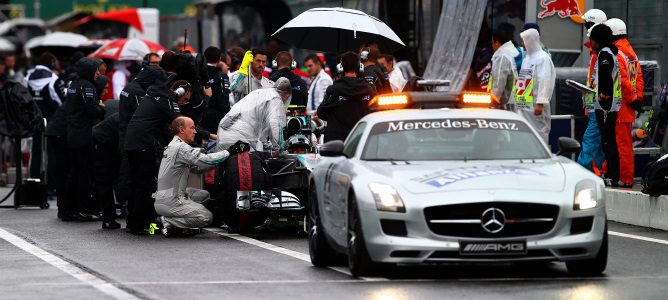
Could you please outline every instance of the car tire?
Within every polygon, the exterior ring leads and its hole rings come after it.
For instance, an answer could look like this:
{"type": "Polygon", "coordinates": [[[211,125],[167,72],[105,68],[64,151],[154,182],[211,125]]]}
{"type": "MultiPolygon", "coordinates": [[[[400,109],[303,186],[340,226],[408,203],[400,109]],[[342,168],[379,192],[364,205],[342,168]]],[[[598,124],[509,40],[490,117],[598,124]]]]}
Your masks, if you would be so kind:
{"type": "Polygon", "coordinates": [[[323,226],[321,224],[318,210],[316,193],[314,184],[311,184],[311,188],[309,190],[309,200],[307,204],[307,218],[309,249],[310,258],[312,263],[315,267],[326,267],[330,264],[332,259],[335,255],[334,251],[328,243],[325,235],[323,226]]]}
{"type": "Polygon", "coordinates": [[[348,265],[352,276],[356,277],[372,275],[379,270],[380,264],[376,263],[371,260],[367,250],[361,224],[359,211],[357,208],[356,200],[353,194],[349,195],[348,216],[348,265]]]}
{"type": "Polygon", "coordinates": [[[566,266],[570,274],[576,276],[596,276],[602,274],[605,270],[607,265],[608,251],[608,237],[607,224],[604,230],[604,234],[601,246],[597,254],[593,259],[573,261],[567,261],[566,266]]]}

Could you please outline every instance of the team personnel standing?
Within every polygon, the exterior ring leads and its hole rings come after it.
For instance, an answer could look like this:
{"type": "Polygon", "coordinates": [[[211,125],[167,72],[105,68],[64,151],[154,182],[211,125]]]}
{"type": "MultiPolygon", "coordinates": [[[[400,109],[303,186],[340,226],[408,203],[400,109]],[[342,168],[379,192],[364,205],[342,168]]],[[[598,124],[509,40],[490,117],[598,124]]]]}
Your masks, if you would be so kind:
{"type": "MultiPolygon", "coordinates": [[[[595,104],[597,121],[601,132],[603,151],[605,155],[607,165],[605,174],[606,178],[610,179],[612,185],[616,186],[619,180],[619,154],[616,142],[616,125],[619,111],[622,106],[622,89],[620,65],[617,57],[618,49],[612,44],[612,33],[609,27],[603,24],[599,24],[591,28],[590,41],[592,47],[597,53],[597,59],[594,77],[597,78],[597,98],[595,104]]],[[[630,131],[625,133],[629,135],[630,131]]]]}
{"type": "Polygon", "coordinates": [[[160,67],[151,63],[151,57],[149,57],[149,64],[143,67],[134,79],[122,90],[119,101],[119,115],[118,132],[119,138],[118,145],[122,156],[118,186],[116,195],[119,203],[128,203],[131,196],[130,180],[131,176],[130,167],[126,154],[123,150],[125,143],[125,138],[128,125],[131,119],[149,87],[154,84],[157,80],[166,80],[166,75],[160,67]]]}
{"type": "Polygon", "coordinates": [[[95,220],[97,215],[96,208],[91,201],[93,166],[93,145],[92,128],[104,115],[104,105],[98,95],[95,82],[100,74],[98,68],[99,62],[93,59],[83,57],[75,65],[79,78],[72,82],[67,91],[67,103],[65,107],[67,127],[67,145],[69,153],[69,160],[70,168],[68,178],[68,188],[66,202],[66,215],[70,217],[74,216],[82,221],[95,220]]]}
{"type": "Polygon", "coordinates": [[[386,69],[388,73],[389,82],[393,92],[401,92],[407,82],[402,73],[399,69],[395,68],[394,69],[395,57],[389,54],[383,54],[378,58],[378,63],[386,69]]]}
{"type": "MultiPolygon", "coordinates": [[[[582,96],[585,113],[588,117],[588,123],[582,141],[582,147],[577,160],[579,164],[599,175],[603,172],[603,167],[605,160],[605,156],[602,149],[601,135],[596,118],[595,105],[596,94],[592,93],[586,93],[582,96]]],[[[592,27],[605,22],[607,18],[606,14],[602,11],[598,9],[590,9],[585,13],[583,17],[585,21],[584,25],[589,34],[592,27]]],[[[594,75],[597,59],[597,52],[592,49],[590,41],[586,41],[585,46],[589,49],[590,55],[590,59],[588,71],[586,79],[586,86],[596,90],[597,79],[594,75]]]]}
{"type": "Polygon", "coordinates": [[[289,79],[293,88],[292,94],[291,105],[303,106],[307,106],[307,91],[308,89],[305,81],[293,72],[297,65],[293,58],[292,54],[286,51],[282,51],[277,53],[275,60],[272,62],[272,66],[277,70],[270,75],[270,80],[275,81],[282,77],[289,79]]]}
{"type": "Polygon", "coordinates": [[[364,69],[360,71],[359,76],[367,81],[367,83],[373,87],[376,94],[391,93],[392,91],[387,72],[384,68],[378,65],[378,60],[380,53],[378,46],[375,44],[368,44],[361,47],[359,56],[364,68],[364,69]]]}
{"type": "MultiPolygon", "coordinates": [[[[48,122],[62,103],[61,97],[64,94],[59,92],[56,87],[57,86],[58,76],[55,71],[59,63],[56,57],[49,52],[44,52],[39,58],[37,66],[27,72],[25,79],[27,81],[28,87],[33,99],[40,109],[44,118],[46,118],[48,122]]],[[[32,178],[40,178],[42,159],[42,132],[33,135],[29,172],[32,178]]]]}
{"type": "Polygon", "coordinates": [[[517,77],[517,67],[515,64],[515,57],[520,54],[511,40],[511,36],[507,32],[496,29],[492,34],[492,47],[494,51],[492,58],[492,67],[488,87],[488,91],[498,100],[500,105],[505,106],[514,98],[513,90],[514,84],[517,77]]]}
{"type": "Polygon", "coordinates": [[[337,66],[337,70],[340,74],[340,78],[335,81],[326,91],[324,99],[317,110],[317,117],[328,122],[324,138],[324,142],[335,140],[345,140],[351,130],[360,119],[369,113],[368,103],[375,93],[373,89],[364,78],[357,77],[361,67],[358,54],[351,52],[346,52],[341,57],[340,63],[337,66]]]}
{"type": "Polygon", "coordinates": [[[527,53],[524,59],[516,81],[516,93],[514,101],[517,112],[523,115],[526,119],[532,123],[547,144],[549,140],[549,134],[551,126],[551,119],[550,100],[554,89],[556,74],[554,66],[550,57],[542,48],[538,31],[532,28],[524,31],[520,34],[522,39],[527,53]]]}
{"type": "Polygon", "coordinates": [[[227,150],[206,154],[202,153],[200,149],[191,147],[189,144],[195,140],[196,130],[193,120],[187,117],[182,116],[176,118],[172,123],[171,127],[176,133],[164,152],[160,165],[158,176],[154,207],[160,217],[161,231],[166,236],[171,236],[175,228],[182,229],[200,228],[209,225],[213,220],[213,214],[202,204],[210,199],[209,193],[204,190],[186,187],[190,171],[200,173],[212,168],[221,163],[231,155],[238,153],[231,150],[227,150]]]}
{"type": "Polygon", "coordinates": [[[323,64],[319,57],[315,54],[309,54],[304,61],[304,65],[307,69],[307,71],[312,78],[308,94],[307,113],[313,116],[316,112],[318,107],[322,102],[327,88],[333,84],[333,81],[330,75],[325,72],[323,64]]]}
{"type": "Polygon", "coordinates": [[[274,87],[274,82],[262,76],[265,69],[268,57],[268,53],[262,49],[254,49],[245,53],[243,60],[237,73],[231,79],[231,86],[230,88],[233,92],[235,100],[239,101],[251,92],[261,88],[274,87]]]}
{"type": "Polygon", "coordinates": [[[644,83],[640,63],[638,58],[634,50],[631,46],[627,38],[626,24],[621,19],[613,18],[604,23],[611,28],[613,39],[613,43],[627,60],[626,70],[628,75],[627,77],[622,76],[622,80],[627,84],[622,85],[623,91],[623,104],[619,112],[616,127],[616,137],[620,161],[620,178],[618,185],[622,187],[631,187],[633,182],[634,174],[634,155],[632,141],[632,137],[629,133],[632,129],[632,125],[635,120],[635,111],[642,112],[642,107],[644,83]],[[624,88],[630,88],[632,92],[626,92],[624,88]]]}
{"type": "Polygon", "coordinates": [[[131,176],[131,187],[132,195],[128,203],[127,232],[138,235],[148,234],[148,228],[156,216],[151,195],[153,193],[154,179],[158,171],[157,161],[169,135],[168,125],[181,114],[178,106],[188,102],[192,94],[192,88],[186,80],[179,80],[172,84],[171,88],[166,87],[166,83],[158,83],[149,88],[146,95],[137,108],[128,125],[124,148],[130,166],[131,176]]]}
{"type": "Polygon", "coordinates": [[[231,92],[229,79],[227,75],[227,71],[223,69],[225,63],[221,61],[221,50],[216,47],[209,47],[204,51],[204,55],[207,62],[207,70],[209,77],[209,81],[208,83],[211,88],[212,94],[209,100],[208,107],[203,118],[202,125],[205,131],[216,132],[220,120],[230,111],[230,105],[229,96],[231,92]]]}
{"type": "Polygon", "coordinates": [[[218,150],[227,149],[238,141],[246,142],[252,145],[257,145],[256,150],[262,150],[262,142],[266,141],[268,136],[270,141],[274,147],[279,148],[282,144],[282,128],[286,126],[287,121],[286,114],[287,109],[291,102],[292,86],[288,79],[282,77],[277,80],[274,88],[270,88],[260,89],[252,92],[233,106],[229,113],[221,120],[218,129],[218,150]]]}
{"type": "Polygon", "coordinates": [[[96,205],[102,210],[102,229],[116,229],[120,228],[120,224],[115,221],[116,215],[116,211],[114,197],[114,185],[119,175],[119,167],[121,159],[118,143],[118,131],[119,114],[115,112],[93,127],[94,153],[94,174],[93,178],[94,186],[94,191],[93,193],[96,205]]]}

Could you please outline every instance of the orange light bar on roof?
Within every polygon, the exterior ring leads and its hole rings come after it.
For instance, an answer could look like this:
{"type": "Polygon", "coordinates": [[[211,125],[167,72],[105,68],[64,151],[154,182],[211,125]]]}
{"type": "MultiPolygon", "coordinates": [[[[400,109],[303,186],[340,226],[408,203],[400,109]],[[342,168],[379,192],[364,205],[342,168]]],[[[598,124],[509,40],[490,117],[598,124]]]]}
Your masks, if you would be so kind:
{"type": "Polygon", "coordinates": [[[490,93],[480,92],[464,92],[462,96],[462,99],[463,103],[468,104],[492,104],[493,102],[493,97],[490,93]]]}
{"type": "Polygon", "coordinates": [[[380,95],[375,97],[369,102],[369,106],[378,109],[395,109],[402,108],[406,107],[409,102],[409,98],[407,94],[388,94],[384,95],[380,95]]]}

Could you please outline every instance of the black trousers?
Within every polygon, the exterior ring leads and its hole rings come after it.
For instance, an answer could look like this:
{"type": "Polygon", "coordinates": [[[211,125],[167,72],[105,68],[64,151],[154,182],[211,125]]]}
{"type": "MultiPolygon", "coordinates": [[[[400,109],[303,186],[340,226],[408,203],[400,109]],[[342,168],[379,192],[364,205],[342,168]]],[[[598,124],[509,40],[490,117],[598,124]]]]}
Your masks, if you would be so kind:
{"type": "Polygon", "coordinates": [[[123,152],[121,157],[120,166],[117,183],[116,192],[116,201],[120,204],[126,204],[130,202],[129,200],[132,194],[131,189],[131,171],[129,162],[127,156],[125,152],[123,152]]]}
{"type": "Polygon", "coordinates": [[[604,112],[600,110],[596,110],[596,115],[597,121],[601,135],[602,147],[605,157],[607,167],[606,169],[605,176],[610,179],[614,183],[618,183],[620,174],[619,156],[616,135],[616,130],[617,112],[608,112],[606,117],[604,117],[604,112]]]}
{"type": "Polygon", "coordinates": [[[53,167],[55,175],[53,181],[49,180],[49,184],[56,182],[55,184],[57,195],[57,199],[58,213],[61,217],[65,214],[70,214],[75,211],[76,207],[68,207],[69,202],[66,201],[67,197],[66,193],[70,166],[70,162],[68,161],[69,153],[66,143],[66,137],[62,136],[49,136],[47,139],[48,149],[54,153],[48,155],[48,162],[49,168],[53,167]]]}
{"type": "Polygon", "coordinates": [[[69,213],[82,213],[93,214],[98,213],[91,197],[92,193],[93,165],[93,146],[74,148],[67,149],[69,152],[69,159],[70,167],[67,184],[68,188],[66,192],[66,205],[69,213]]]}
{"type": "Polygon", "coordinates": [[[155,190],[155,184],[158,171],[158,166],[156,162],[156,155],[154,150],[145,149],[141,150],[136,150],[126,151],[131,173],[131,187],[132,195],[128,203],[127,229],[138,230],[147,229],[154,220],[157,215],[154,206],[154,200],[151,195],[155,190]]]}
{"type": "Polygon", "coordinates": [[[114,194],[114,184],[119,174],[120,164],[120,155],[117,146],[112,144],[99,143],[95,145],[95,159],[94,193],[93,193],[96,204],[102,211],[103,221],[107,222],[114,220],[116,216],[114,194]]]}

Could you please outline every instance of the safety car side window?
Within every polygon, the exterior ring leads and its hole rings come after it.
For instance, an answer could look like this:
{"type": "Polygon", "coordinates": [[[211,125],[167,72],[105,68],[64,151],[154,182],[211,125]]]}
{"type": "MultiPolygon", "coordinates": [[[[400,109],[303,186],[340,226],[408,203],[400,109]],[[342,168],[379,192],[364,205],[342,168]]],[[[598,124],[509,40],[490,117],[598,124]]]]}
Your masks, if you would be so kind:
{"type": "Polygon", "coordinates": [[[361,139],[367,124],[363,122],[357,125],[349,136],[346,142],[343,152],[347,157],[353,157],[359,143],[361,139]]]}

